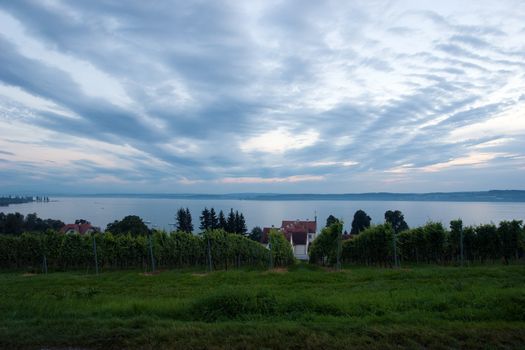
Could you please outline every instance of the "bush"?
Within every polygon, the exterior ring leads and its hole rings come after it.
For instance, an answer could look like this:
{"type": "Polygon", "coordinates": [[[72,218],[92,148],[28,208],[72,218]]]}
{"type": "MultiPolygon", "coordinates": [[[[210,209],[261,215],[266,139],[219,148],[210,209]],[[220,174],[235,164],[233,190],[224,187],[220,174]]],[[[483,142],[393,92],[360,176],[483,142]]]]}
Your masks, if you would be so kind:
{"type": "Polygon", "coordinates": [[[348,262],[371,264],[387,265],[392,263],[393,240],[394,230],[390,224],[383,224],[381,225],[373,226],[365,230],[358,235],[343,243],[343,261],[348,262]]]}
{"type": "Polygon", "coordinates": [[[311,244],[309,252],[309,262],[326,265],[327,263],[331,265],[335,264],[337,260],[338,246],[343,227],[342,223],[339,220],[324,228],[315,240],[311,244]]]}
{"type": "Polygon", "coordinates": [[[274,229],[269,232],[269,243],[271,246],[271,251],[273,263],[274,267],[287,266],[294,264],[295,260],[293,253],[292,247],[290,243],[283,234],[274,229]]]}

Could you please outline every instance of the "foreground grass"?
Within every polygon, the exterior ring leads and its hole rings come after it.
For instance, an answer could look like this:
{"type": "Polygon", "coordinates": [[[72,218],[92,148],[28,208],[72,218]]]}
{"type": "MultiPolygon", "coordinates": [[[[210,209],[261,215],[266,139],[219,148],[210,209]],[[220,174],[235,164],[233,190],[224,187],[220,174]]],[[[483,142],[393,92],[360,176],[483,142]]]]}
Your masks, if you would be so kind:
{"type": "Polygon", "coordinates": [[[372,349],[423,348],[446,349],[450,348],[509,349],[523,348],[525,343],[525,266],[499,266],[462,268],[430,267],[396,270],[365,268],[350,268],[340,272],[330,272],[301,265],[286,271],[231,271],[200,274],[189,271],[167,271],[154,276],[147,276],[139,272],[107,272],[98,276],[70,273],[28,276],[13,272],[0,274],[0,348],[63,348],[69,346],[106,349],[137,348],[151,349],[250,348],[368,348],[372,349]]]}

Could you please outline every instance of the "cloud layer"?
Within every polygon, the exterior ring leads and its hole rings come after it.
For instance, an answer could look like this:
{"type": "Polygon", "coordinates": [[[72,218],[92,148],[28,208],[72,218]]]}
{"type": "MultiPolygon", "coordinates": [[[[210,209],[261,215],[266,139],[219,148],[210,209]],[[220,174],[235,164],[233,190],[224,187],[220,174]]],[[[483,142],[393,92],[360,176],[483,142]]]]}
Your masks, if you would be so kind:
{"type": "Polygon", "coordinates": [[[436,1],[326,1],[225,1],[217,2],[171,1],[150,3],[141,1],[0,1],[0,187],[5,191],[95,192],[216,192],[269,191],[292,192],[438,191],[507,188],[525,189],[525,4],[521,1],[480,1],[474,2],[436,1]]]}

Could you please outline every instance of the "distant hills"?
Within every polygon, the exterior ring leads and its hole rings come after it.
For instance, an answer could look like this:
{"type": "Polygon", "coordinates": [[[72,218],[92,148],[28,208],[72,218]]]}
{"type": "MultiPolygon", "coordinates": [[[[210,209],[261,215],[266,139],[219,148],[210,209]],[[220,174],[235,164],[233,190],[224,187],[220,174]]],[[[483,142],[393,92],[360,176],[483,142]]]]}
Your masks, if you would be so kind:
{"type": "Polygon", "coordinates": [[[243,193],[221,194],[170,194],[166,193],[146,194],[97,194],[61,195],[59,196],[81,197],[140,198],[177,199],[212,200],[255,200],[278,201],[296,201],[329,200],[352,201],[443,201],[466,202],[525,202],[525,190],[491,190],[489,191],[463,192],[443,192],[421,193],[393,193],[385,192],[363,193],[329,194],[293,194],[271,193],[243,193]]]}

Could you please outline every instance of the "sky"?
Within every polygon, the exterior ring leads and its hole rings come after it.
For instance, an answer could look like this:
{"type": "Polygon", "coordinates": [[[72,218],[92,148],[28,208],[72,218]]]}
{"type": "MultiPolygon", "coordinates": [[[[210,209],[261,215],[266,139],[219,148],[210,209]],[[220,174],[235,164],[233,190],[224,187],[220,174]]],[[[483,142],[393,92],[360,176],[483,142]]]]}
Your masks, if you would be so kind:
{"type": "Polygon", "coordinates": [[[525,189],[525,1],[310,1],[306,0],[222,1],[110,1],[0,0],[0,193],[40,192],[63,193],[194,193],[280,192],[287,193],[415,192],[525,189]]]}

